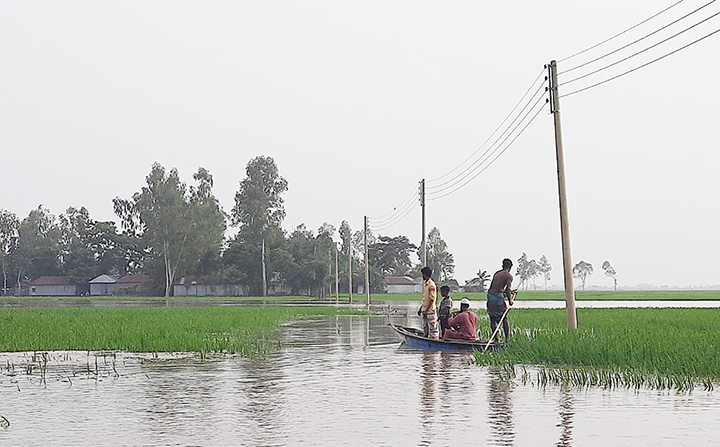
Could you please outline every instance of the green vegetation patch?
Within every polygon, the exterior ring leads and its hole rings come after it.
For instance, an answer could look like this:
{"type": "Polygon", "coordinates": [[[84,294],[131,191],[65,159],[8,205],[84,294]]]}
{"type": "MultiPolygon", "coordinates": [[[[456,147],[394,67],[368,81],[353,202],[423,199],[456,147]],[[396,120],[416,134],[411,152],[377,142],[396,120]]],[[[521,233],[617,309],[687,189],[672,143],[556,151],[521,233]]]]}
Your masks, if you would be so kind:
{"type": "MultiPolygon", "coordinates": [[[[720,379],[720,309],[578,309],[579,330],[570,332],[566,328],[565,309],[514,309],[510,313],[513,336],[506,348],[492,353],[475,353],[478,364],[503,366],[513,372],[516,365],[537,365],[541,368],[537,379],[539,383],[568,383],[580,386],[615,386],[690,389],[697,383],[709,388],[720,379]]],[[[490,327],[480,327],[488,338],[490,327]]],[[[489,326],[486,316],[482,324],[489,326]]]]}
{"type": "Polygon", "coordinates": [[[284,322],[305,317],[334,315],[341,311],[328,307],[233,307],[149,307],[126,308],[109,307],[87,308],[0,308],[0,326],[4,335],[0,338],[0,352],[67,350],[119,350],[133,352],[185,352],[238,354],[250,356],[266,353],[278,346],[276,331],[284,322]]]}

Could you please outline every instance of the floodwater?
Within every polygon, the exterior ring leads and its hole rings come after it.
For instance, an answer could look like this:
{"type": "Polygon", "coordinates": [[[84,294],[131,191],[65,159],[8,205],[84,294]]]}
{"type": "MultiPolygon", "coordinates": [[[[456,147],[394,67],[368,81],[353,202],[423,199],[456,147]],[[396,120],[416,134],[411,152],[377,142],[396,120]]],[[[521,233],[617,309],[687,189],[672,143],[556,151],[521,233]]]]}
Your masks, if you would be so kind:
{"type": "MultiPolygon", "coordinates": [[[[0,353],[0,413],[11,425],[0,429],[0,446],[62,446],[77,445],[140,446],[443,446],[472,445],[509,446],[705,446],[720,443],[720,398],[710,390],[679,393],[673,391],[548,387],[506,378],[500,371],[472,365],[468,354],[404,350],[384,317],[342,316],[294,323],[283,328],[281,335],[282,348],[263,360],[250,360],[236,357],[202,360],[190,355],[163,355],[119,353],[55,352],[43,356],[30,353],[0,353]]],[[[415,316],[391,320],[404,325],[418,325],[415,316]]]]}

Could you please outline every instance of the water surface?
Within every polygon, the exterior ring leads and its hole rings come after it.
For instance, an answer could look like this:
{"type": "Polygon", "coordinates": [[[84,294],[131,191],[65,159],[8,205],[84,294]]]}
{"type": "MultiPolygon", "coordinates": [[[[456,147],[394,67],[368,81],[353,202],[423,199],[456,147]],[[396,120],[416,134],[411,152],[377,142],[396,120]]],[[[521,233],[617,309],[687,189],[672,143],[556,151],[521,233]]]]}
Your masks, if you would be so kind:
{"type": "MultiPolygon", "coordinates": [[[[470,356],[460,353],[422,352],[402,349],[385,317],[345,316],[292,323],[280,332],[283,349],[260,361],[234,357],[206,360],[187,355],[64,353],[51,353],[47,359],[27,353],[0,354],[0,413],[10,421],[10,428],[0,429],[0,446],[40,445],[181,446],[455,446],[460,445],[537,446],[684,446],[713,445],[719,437],[720,403],[713,392],[680,393],[654,390],[543,388],[506,379],[500,371],[472,365],[470,356]]],[[[419,325],[414,316],[391,320],[404,325],[419,325]]]]}

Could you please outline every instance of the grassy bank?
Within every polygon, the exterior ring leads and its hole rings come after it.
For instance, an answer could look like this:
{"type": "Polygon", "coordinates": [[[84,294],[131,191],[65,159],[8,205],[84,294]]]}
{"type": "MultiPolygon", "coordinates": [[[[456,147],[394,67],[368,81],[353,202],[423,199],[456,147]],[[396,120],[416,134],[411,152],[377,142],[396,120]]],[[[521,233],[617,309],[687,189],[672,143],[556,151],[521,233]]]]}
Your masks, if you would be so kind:
{"type": "Polygon", "coordinates": [[[0,308],[0,325],[2,332],[0,339],[0,352],[47,350],[119,350],[135,352],[185,352],[242,354],[248,356],[265,353],[277,346],[275,333],[283,322],[308,316],[324,316],[333,315],[338,311],[334,308],[308,307],[154,307],[131,308],[102,307],[98,308],[0,308]]]}
{"type": "MultiPolygon", "coordinates": [[[[720,330],[720,309],[578,309],[579,330],[572,332],[566,330],[565,310],[523,309],[512,311],[510,315],[514,335],[506,349],[490,354],[476,354],[477,363],[506,366],[537,365],[541,367],[537,380],[541,382],[569,383],[575,385],[625,386],[688,389],[699,383],[711,388],[713,382],[720,382],[720,330]]],[[[486,316],[482,321],[483,326],[489,326],[486,316]]],[[[484,331],[489,337],[489,327],[481,327],[484,331]]]]}

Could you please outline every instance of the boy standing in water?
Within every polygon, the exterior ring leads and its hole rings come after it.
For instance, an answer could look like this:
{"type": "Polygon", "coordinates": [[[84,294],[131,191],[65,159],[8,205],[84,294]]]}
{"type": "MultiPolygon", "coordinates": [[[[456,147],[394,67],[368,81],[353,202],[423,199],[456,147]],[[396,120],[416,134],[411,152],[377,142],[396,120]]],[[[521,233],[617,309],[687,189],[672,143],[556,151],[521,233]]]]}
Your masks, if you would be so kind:
{"type": "Polygon", "coordinates": [[[440,338],[444,337],[445,332],[450,326],[448,320],[449,320],[453,305],[453,301],[449,294],[450,290],[448,286],[445,285],[440,288],[440,292],[442,297],[439,307],[439,312],[438,312],[440,327],[440,338]]]}
{"type": "MultiPolygon", "coordinates": [[[[511,260],[506,258],[502,263],[502,269],[495,273],[492,279],[487,296],[487,311],[490,318],[491,328],[493,334],[507,307],[505,301],[506,297],[511,307],[517,291],[511,289],[513,278],[510,272],[513,265],[511,260]]],[[[507,340],[509,336],[509,323],[507,317],[502,321],[505,338],[507,340]]]]}

